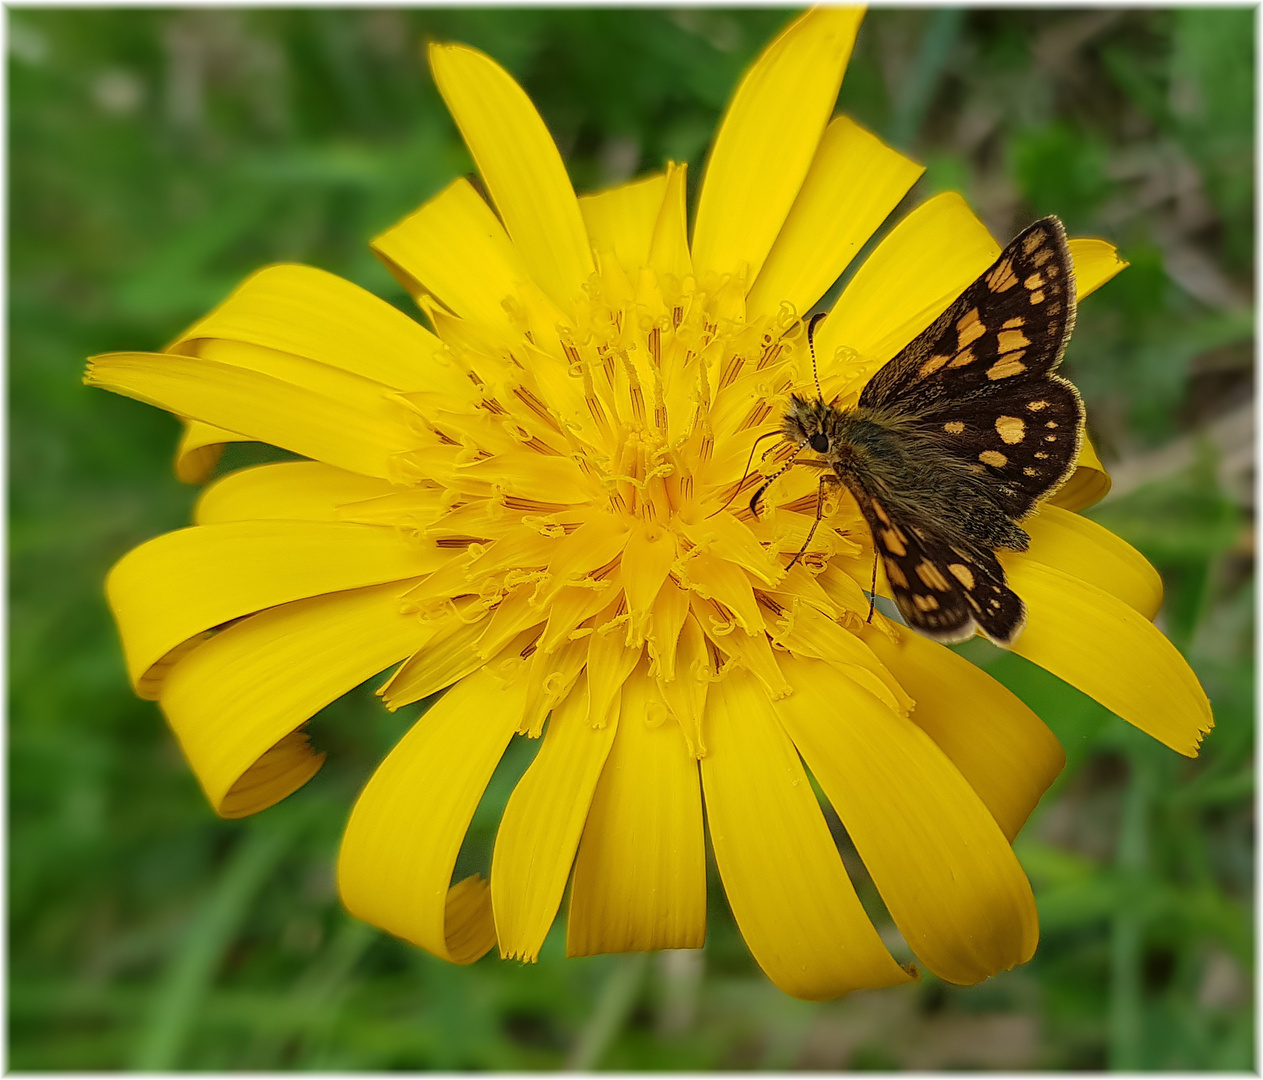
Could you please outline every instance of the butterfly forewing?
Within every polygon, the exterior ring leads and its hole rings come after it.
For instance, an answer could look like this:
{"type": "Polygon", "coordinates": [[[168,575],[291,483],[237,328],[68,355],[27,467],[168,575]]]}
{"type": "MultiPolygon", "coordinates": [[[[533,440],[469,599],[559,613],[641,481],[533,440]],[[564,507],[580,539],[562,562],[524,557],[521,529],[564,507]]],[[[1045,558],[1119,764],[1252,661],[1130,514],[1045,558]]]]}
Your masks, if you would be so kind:
{"type": "Polygon", "coordinates": [[[1060,221],[1046,217],[1022,232],[952,306],[871,379],[858,401],[861,407],[902,405],[915,414],[944,400],[959,400],[984,396],[1009,383],[1022,382],[1048,375],[1058,364],[1075,319],[1075,292],[1072,263],[1060,221]]]}

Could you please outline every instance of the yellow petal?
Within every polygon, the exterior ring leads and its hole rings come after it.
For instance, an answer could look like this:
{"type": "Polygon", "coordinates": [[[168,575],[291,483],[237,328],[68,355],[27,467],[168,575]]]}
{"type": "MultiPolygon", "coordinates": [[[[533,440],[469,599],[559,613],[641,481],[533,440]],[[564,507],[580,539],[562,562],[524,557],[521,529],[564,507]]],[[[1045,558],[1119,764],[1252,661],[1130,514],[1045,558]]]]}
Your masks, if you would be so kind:
{"type": "Polygon", "coordinates": [[[481,609],[472,605],[473,614],[460,613],[465,617],[453,616],[439,626],[424,648],[404,663],[378,691],[388,709],[394,711],[434,694],[484,667],[487,663],[475,646],[487,627],[487,619],[477,617],[481,609]]]}
{"type": "Polygon", "coordinates": [[[690,556],[677,564],[676,573],[682,584],[702,599],[718,601],[731,612],[736,624],[747,634],[761,634],[764,627],[763,615],[757,603],[748,577],[743,571],[725,559],[695,550],[690,556]]]}
{"type": "Polygon", "coordinates": [[[476,50],[460,45],[431,45],[430,62],[436,84],[456,122],[510,236],[536,283],[564,309],[569,311],[585,280],[594,270],[590,247],[577,200],[557,148],[533,104],[514,80],[495,62],[476,50]]]}
{"type": "Polygon", "coordinates": [[[671,275],[681,280],[692,272],[693,265],[688,246],[686,206],[686,187],[687,165],[668,165],[664,196],[653,228],[647,262],[659,276],[671,275]]]}
{"type": "Polygon", "coordinates": [[[1015,559],[1032,559],[1093,584],[1129,604],[1147,618],[1153,619],[1162,604],[1163,590],[1161,578],[1149,562],[1133,547],[1104,527],[1080,515],[1049,505],[1043,505],[1036,514],[1022,523],[1031,538],[1031,545],[1027,552],[1013,555],[1015,559]]]}
{"type": "Polygon", "coordinates": [[[595,630],[588,638],[587,672],[590,704],[589,722],[595,726],[601,726],[616,713],[620,692],[641,659],[642,646],[629,647],[626,643],[627,633],[625,622],[630,618],[625,614],[617,614],[622,602],[616,601],[594,618],[595,630]]]}
{"type": "Polygon", "coordinates": [[[466,179],[456,180],[417,211],[373,240],[371,248],[415,298],[424,291],[432,294],[457,315],[493,326],[509,327],[512,323],[502,301],[515,297],[520,286],[530,276],[499,220],[466,179]]]}
{"type": "Polygon", "coordinates": [[[1053,733],[1034,712],[996,680],[949,649],[904,628],[894,628],[898,642],[871,624],[864,632],[864,640],[916,701],[910,719],[930,736],[972,786],[1011,842],[1017,834],[1042,796],[1064,765],[1065,753],[1053,733]]]}
{"type": "Polygon", "coordinates": [[[788,733],[840,817],[895,922],[916,955],[944,980],[969,985],[1031,958],[1038,938],[1037,914],[1029,883],[997,822],[953,764],[919,727],[889,710],[840,673],[817,662],[790,659],[782,662],[795,693],[774,705],[788,733]]]}
{"type": "Polygon", "coordinates": [[[428,389],[440,382],[463,392],[463,374],[442,358],[442,341],[384,300],[333,274],[305,265],[284,264],[267,267],[247,278],[222,304],[183,333],[168,349],[188,354],[187,344],[203,339],[221,339],[243,342],[304,357],[400,390],[428,389]]]}
{"type": "Polygon", "coordinates": [[[239,470],[221,478],[206,488],[195,505],[194,522],[199,525],[262,519],[342,520],[337,509],[341,505],[384,496],[399,489],[386,481],[338,469],[316,462],[285,462],[239,470]]]}
{"type": "Polygon", "coordinates": [[[460,467],[460,474],[502,487],[505,493],[527,499],[568,503],[586,502],[592,498],[593,486],[586,475],[572,458],[541,454],[527,450],[506,451],[460,467]]]}
{"type": "Polygon", "coordinates": [[[547,569],[549,580],[547,587],[541,590],[540,603],[547,604],[566,586],[578,583],[611,561],[624,549],[628,539],[627,522],[624,518],[610,514],[592,514],[576,529],[555,544],[547,569]]]}
{"type": "Polygon", "coordinates": [[[788,994],[811,1000],[828,999],[858,988],[887,986],[908,981],[911,976],[893,960],[858,900],[798,755],[778,723],[764,692],[747,672],[733,671],[713,685],[708,698],[708,752],[701,762],[708,825],[718,867],[733,914],[751,952],[769,978],[788,994]]]}
{"type": "Polygon", "coordinates": [[[799,317],[803,316],[834,282],[920,176],[925,168],[903,156],[846,116],[838,116],[828,125],[799,194],[747,299],[747,317],[773,316],[787,300],[799,317]]]}
{"type": "Polygon", "coordinates": [[[742,80],[726,112],[708,160],[700,194],[692,250],[694,265],[699,276],[711,273],[745,275],[747,288],[754,282],[800,190],[833,107],[864,11],[863,7],[813,9],[796,20],[769,45],[742,80]]]}
{"type": "MultiPolygon", "coordinates": [[[[707,692],[714,674],[708,642],[696,618],[688,617],[676,631],[676,636],[670,639],[670,648],[668,664],[655,658],[649,667],[650,676],[656,678],[659,695],[684,734],[691,756],[702,758],[707,752],[704,721],[707,692]]],[[[655,613],[655,619],[666,607],[660,604],[655,613]]],[[[683,591],[671,587],[670,591],[684,597],[683,591]]]]}
{"type": "Polygon", "coordinates": [[[624,686],[617,732],[592,800],[575,865],[567,927],[568,956],[673,948],[701,948],[705,935],[706,882],[701,797],[696,763],[689,755],[678,725],[665,722],[665,709],[651,707],[651,686],[641,668],[624,686]]]}
{"type": "Polygon", "coordinates": [[[697,522],[680,521],[681,530],[694,546],[747,571],[769,584],[779,582],[785,575],[785,571],[777,560],[769,554],[750,528],[728,511],[721,511],[697,522]]]}
{"type": "MultiPolygon", "coordinates": [[[[799,603],[782,607],[777,620],[769,629],[772,639],[795,656],[818,659],[836,665],[890,708],[907,715],[914,704],[898,678],[891,673],[865,642],[822,612],[808,605],[799,603]]],[[[779,594],[772,602],[786,599],[783,594],[779,594]]]]}
{"type": "Polygon", "coordinates": [[[440,568],[451,556],[451,552],[407,541],[389,529],[345,523],[262,521],[200,526],[164,534],[133,549],[111,569],[106,585],[109,602],[120,629],[132,682],[137,685],[150,667],[190,637],[229,621],[279,604],[331,592],[415,577],[440,568]]]}
{"type": "Polygon", "coordinates": [[[497,833],[491,872],[491,893],[501,957],[534,961],[555,918],[570,872],[594,792],[617,729],[618,720],[596,729],[588,721],[587,688],[581,681],[553,712],[540,752],[511,794],[497,833]]]}
{"type": "Polygon", "coordinates": [[[311,753],[297,757],[286,771],[271,775],[262,789],[254,784],[265,754],[325,705],[420,647],[431,630],[415,616],[401,613],[400,598],[412,582],[394,583],[319,596],[264,611],[229,627],[181,659],[169,672],[161,693],[161,705],[213,807],[223,816],[238,817],[259,811],[291,793],[314,773],[311,753]]]}
{"type": "Polygon", "coordinates": [[[448,889],[458,851],[479,800],[516,727],[525,694],[521,682],[506,686],[485,670],[457,684],[410,729],[372,776],[354,807],[341,845],[337,879],[342,900],[351,914],[450,961],[465,964],[480,958],[496,942],[488,887],[476,876],[448,889]]]}
{"type": "Polygon", "coordinates": [[[1077,300],[1082,300],[1126,268],[1130,264],[1119,256],[1116,247],[1105,240],[1086,238],[1070,238],[1068,244],[1074,266],[1077,300]]]}
{"type": "Polygon", "coordinates": [[[861,266],[815,334],[815,347],[826,399],[852,377],[871,375],[928,325],[995,260],[1001,249],[959,194],[948,192],[928,200],[900,221],[861,266]],[[844,358],[835,355],[843,346],[860,354],[860,361],[843,367],[844,358]]]}
{"type": "Polygon", "coordinates": [[[1011,586],[1027,605],[1027,624],[1011,649],[1086,693],[1114,713],[1185,756],[1196,756],[1202,737],[1213,725],[1210,705],[1194,673],[1177,650],[1140,612],[1095,586],[1052,567],[1001,552],[1000,558],[1011,586]]]}
{"type": "Polygon", "coordinates": [[[651,674],[668,681],[676,677],[676,644],[689,613],[689,596],[685,590],[671,582],[660,591],[654,606],[647,638],[647,651],[652,661],[651,674]]]}
{"type": "MultiPolygon", "coordinates": [[[[391,479],[398,471],[395,457],[418,448],[426,439],[417,431],[411,410],[382,387],[338,370],[309,363],[313,379],[309,385],[233,363],[165,354],[117,353],[93,357],[84,382],[241,434],[352,471],[391,479]]],[[[266,351],[253,346],[219,342],[221,357],[229,350],[240,359],[259,360],[266,351]]]]}
{"type": "Polygon", "coordinates": [[[654,524],[641,524],[634,528],[628,536],[622,559],[624,588],[629,610],[638,633],[644,624],[677,556],[677,545],[674,531],[654,524]]]}
{"type": "Polygon", "coordinates": [[[225,442],[249,441],[247,437],[196,421],[185,420],[183,433],[177,448],[175,463],[175,471],[178,479],[185,484],[203,484],[211,475],[220,458],[225,442]]]}
{"type": "Polygon", "coordinates": [[[579,197],[579,204],[593,250],[597,252],[612,252],[625,271],[630,272],[648,264],[650,245],[667,188],[667,173],[659,173],[595,194],[579,197]]]}
{"type": "Polygon", "coordinates": [[[1081,443],[1075,470],[1067,480],[1049,499],[1049,503],[1073,511],[1081,510],[1098,502],[1109,492],[1112,483],[1085,431],[1081,433],[1081,443]]]}
{"type": "MultiPolygon", "coordinates": [[[[581,624],[601,611],[608,605],[610,589],[583,588],[564,588],[547,602],[548,621],[539,642],[539,648],[544,651],[551,652],[564,646],[567,641],[585,637],[591,633],[590,629],[578,629],[581,624]]],[[[616,583],[610,588],[617,589],[616,583]]]]}

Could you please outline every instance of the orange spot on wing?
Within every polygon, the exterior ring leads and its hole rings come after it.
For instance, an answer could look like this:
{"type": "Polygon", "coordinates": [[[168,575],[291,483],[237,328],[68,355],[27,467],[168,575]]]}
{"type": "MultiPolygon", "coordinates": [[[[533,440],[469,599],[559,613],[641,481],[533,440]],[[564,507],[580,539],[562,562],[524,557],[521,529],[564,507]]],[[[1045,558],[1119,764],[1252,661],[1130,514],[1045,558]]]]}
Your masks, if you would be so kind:
{"type": "Polygon", "coordinates": [[[1019,418],[1008,416],[1000,416],[995,423],[996,430],[1003,442],[1013,445],[1021,442],[1025,435],[1025,422],[1019,418]]]}
{"type": "Polygon", "coordinates": [[[981,320],[978,308],[973,308],[957,322],[956,327],[958,333],[957,350],[962,350],[987,332],[986,328],[981,320]]]}
{"type": "Polygon", "coordinates": [[[1016,330],[1003,330],[998,335],[998,352],[1005,353],[1028,347],[1030,342],[1021,331],[1016,330]]]}
{"type": "Polygon", "coordinates": [[[1010,377],[1026,370],[1026,365],[1020,362],[1020,357],[1024,356],[1024,350],[1015,353],[1011,353],[1001,357],[987,372],[988,380],[997,380],[1010,377]]]}
{"type": "Polygon", "coordinates": [[[916,574],[926,586],[942,591],[948,591],[950,585],[939,569],[927,560],[923,560],[916,566],[916,574]]]}
{"type": "Polygon", "coordinates": [[[931,375],[947,363],[948,358],[944,356],[934,355],[922,364],[918,372],[919,377],[923,378],[931,375]]]}
{"type": "Polygon", "coordinates": [[[986,275],[986,283],[988,288],[995,292],[1004,292],[1018,284],[1018,279],[1013,270],[1011,259],[1005,259],[986,275]]]}

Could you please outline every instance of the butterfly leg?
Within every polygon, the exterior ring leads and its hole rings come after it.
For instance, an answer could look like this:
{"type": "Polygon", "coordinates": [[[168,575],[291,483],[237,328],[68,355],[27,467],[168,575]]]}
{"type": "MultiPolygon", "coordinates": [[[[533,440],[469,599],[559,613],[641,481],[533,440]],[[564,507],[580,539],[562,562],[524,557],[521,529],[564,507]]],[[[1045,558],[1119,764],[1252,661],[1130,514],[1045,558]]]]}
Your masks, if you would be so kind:
{"type": "Polygon", "coordinates": [[[807,550],[822,519],[826,485],[832,484],[836,485],[841,483],[837,476],[831,473],[822,475],[818,489],[816,516],[805,542],[786,568],[788,570],[796,564],[807,550]]]}
{"type": "Polygon", "coordinates": [[[866,620],[866,623],[871,623],[875,607],[877,571],[877,561],[878,557],[876,545],[874,544],[873,556],[872,577],[870,591],[870,606],[866,620]]]}

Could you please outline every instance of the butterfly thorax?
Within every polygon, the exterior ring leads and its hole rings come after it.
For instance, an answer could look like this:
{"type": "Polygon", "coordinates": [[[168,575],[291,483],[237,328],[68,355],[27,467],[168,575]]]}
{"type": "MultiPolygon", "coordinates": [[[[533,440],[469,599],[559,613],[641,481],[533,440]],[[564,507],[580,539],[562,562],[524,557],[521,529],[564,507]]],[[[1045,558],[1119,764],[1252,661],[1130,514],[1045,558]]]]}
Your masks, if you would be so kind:
{"type": "Polygon", "coordinates": [[[996,483],[984,464],[964,460],[947,452],[933,431],[902,411],[860,406],[845,410],[826,407],[821,428],[830,445],[820,456],[863,506],[875,499],[897,516],[927,523],[944,540],[971,551],[1004,549],[1025,550],[1029,541],[1024,531],[1006,514],[996,494],[996,483]]]}

